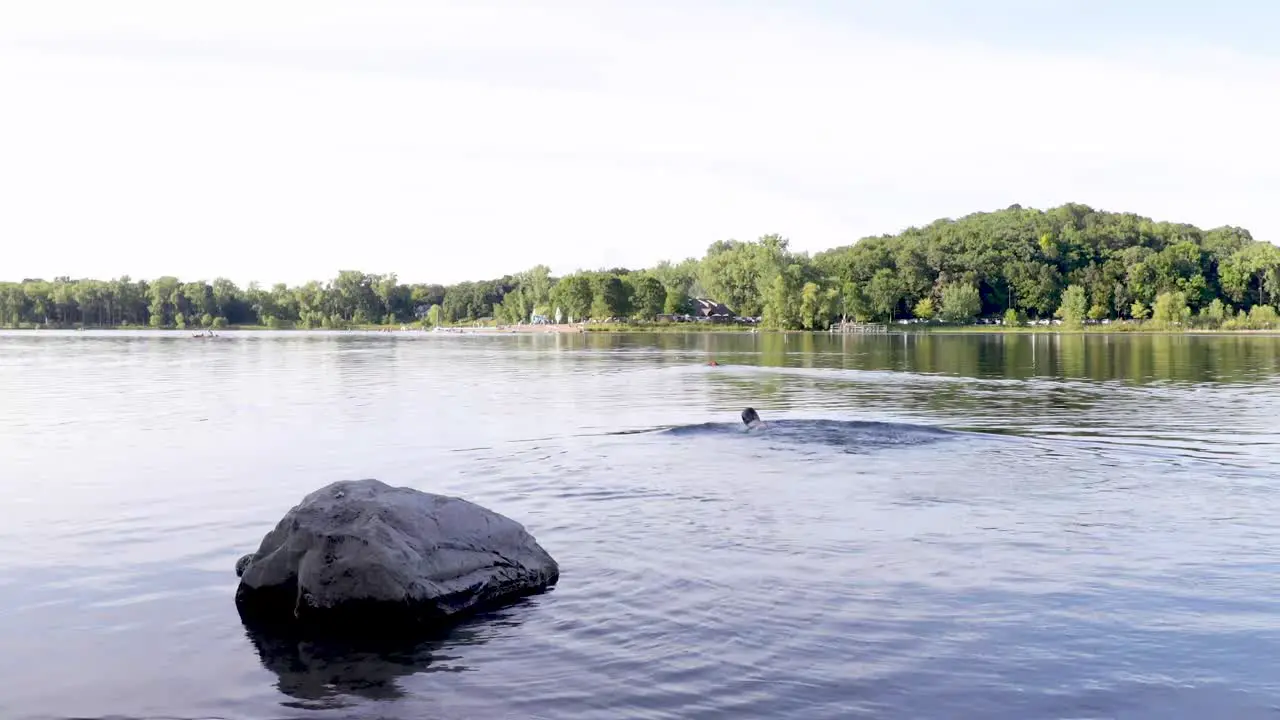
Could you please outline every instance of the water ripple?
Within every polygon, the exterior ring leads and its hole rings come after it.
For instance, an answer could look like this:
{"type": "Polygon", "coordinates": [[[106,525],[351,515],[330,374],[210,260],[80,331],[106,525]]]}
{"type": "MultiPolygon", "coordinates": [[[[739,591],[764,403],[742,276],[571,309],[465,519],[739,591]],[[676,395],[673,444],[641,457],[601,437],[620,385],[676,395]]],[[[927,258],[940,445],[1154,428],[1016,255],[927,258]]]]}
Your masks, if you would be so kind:
{"type": "Polygon", "coordinates": [[[14,549],[0,561],[1,717],[494,718],[1275,717],[1280,698],[1274,579],[1278,572],[1280,340],[1273,338],[679,336],[435,336],[419,333],[228,333],[218,342],[194,342],[178,333],[0,333],[0,476],[18,478],[0,512],[0,538],[14,549]],[[560,586],[417,646],[389,651],[283,643],[246,632],[235,613],[233,564],[304,494],[331,480],[365,476],[471,499],[523,522],[562,563],[560,586]],[[749,404],[770,424],[764,432],[745,432],[737,413],[749,404]]]}

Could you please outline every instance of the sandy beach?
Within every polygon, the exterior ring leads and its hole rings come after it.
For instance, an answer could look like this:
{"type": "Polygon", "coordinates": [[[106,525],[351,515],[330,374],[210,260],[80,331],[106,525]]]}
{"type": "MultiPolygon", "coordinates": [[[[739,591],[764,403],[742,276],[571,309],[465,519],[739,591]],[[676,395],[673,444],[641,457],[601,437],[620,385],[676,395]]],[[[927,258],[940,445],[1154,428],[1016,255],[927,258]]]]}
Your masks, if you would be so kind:
{"type": "Polygon", "coordinates": [[[548,333],[576,333],[585,332],[585,327],[580,324],[524,324],[520,325],[510,325],[471,327],[446,327],[437,328],[432,332],[451,333],[548,333]]]}

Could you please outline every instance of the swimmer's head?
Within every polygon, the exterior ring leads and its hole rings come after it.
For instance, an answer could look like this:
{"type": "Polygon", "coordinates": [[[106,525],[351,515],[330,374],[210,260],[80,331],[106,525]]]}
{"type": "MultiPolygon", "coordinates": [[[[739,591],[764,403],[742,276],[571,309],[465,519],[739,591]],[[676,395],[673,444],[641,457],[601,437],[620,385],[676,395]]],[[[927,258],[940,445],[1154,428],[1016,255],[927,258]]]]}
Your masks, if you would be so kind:
{"type": "Polygon", "coordinates": [[[750,427],[755,423],[761,422],[757,412],[754,408],[748,407],[741,412],[741,419],[746,426],[750,427]]]}

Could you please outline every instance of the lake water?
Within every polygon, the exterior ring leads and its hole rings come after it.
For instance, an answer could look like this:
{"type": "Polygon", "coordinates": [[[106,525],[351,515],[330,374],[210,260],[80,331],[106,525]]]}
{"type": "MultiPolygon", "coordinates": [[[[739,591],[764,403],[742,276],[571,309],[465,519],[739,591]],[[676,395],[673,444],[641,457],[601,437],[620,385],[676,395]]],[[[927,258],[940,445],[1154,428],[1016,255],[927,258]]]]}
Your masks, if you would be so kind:
{"type": "Polygon", "coordinates": [[[421,333],[225,333],[217,340],[193,340],[188,333],[0,333],[0,543],[0,718],[807,718],[1276,718],[1280,708],[1280,338],[1259,336],[565,335],[444,336],[421,333]],[[448,636],[393,655],[284,643],[246,634],[234,607],[234,564],[305,494],[334,480],[361,477],[466,497],[522,522],[562,566],[556,589],[463,625],[448,636]],[[750,404],[773,426],[761,433],[743,433],[738,412],[750,404]]]}

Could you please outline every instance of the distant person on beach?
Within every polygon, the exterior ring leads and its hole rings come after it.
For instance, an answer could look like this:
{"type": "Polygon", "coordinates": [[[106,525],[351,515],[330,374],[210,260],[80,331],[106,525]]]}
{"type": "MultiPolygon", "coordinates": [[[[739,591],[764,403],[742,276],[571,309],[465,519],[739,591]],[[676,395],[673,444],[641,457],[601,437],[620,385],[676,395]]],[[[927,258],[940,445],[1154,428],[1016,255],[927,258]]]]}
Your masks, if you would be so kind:
{"type": "Polygon", "coordinates": [[[741,412],[741,418],[748,431],[761,427],[768,427],[760,418],[757,412],[754,408],[748,407],[741,412]]]}

